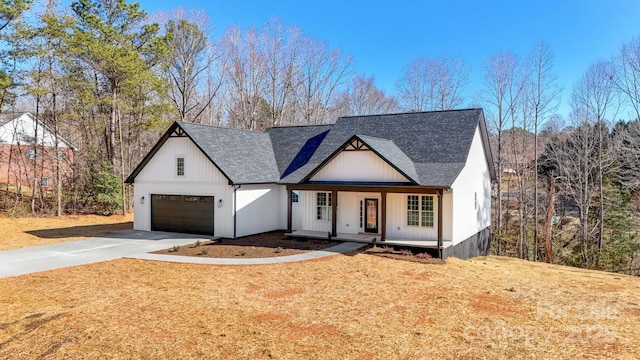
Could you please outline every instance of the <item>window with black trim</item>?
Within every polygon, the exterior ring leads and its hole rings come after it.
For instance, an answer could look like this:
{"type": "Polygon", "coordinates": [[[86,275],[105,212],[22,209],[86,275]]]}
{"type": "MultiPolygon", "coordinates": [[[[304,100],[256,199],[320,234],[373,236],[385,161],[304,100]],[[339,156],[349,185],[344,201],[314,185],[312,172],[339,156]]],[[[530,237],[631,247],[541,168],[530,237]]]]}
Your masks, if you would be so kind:
{"type": "Polygon", "coordinates": [[[176,160],[176,175],[179,176],[184,176],[185,172],[185,158],[183,157],[177,157],[176,160]]]}
{"type": "Polygon", "coordinates": [[[292,191],[291,199],[292,203],[298,203],[299,201],[299,194],[295,192],[292,191]]]}
{"type": "Polygon", "coordinates": [[[433,196],[427,195],[407,195],[407,225],[411,226],[434,227],[434,209],[433,196]]]}
{"type": "Polygon", "coordinates": [[[47,187],[49,186],[48,182],[48,178],[47,176],[43,176],[41,180],[41,186],[43,187],[47,187]]]}
{"type": "Polygon", "coordinates": [[[316,202],[317,214],[316,219],[319,220],[329,221],[331,219],[332,211],[332,192],[318,192],[316,195],[316,202]]]}

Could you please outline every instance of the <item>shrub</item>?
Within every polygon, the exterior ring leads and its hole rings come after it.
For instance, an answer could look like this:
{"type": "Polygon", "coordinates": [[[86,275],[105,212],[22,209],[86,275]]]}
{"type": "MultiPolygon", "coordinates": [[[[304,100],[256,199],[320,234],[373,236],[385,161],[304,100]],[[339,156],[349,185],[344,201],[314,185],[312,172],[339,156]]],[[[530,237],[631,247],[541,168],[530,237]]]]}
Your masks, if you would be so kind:
{"type": "Polygon", "coordinates": [[[431,259],[432,257],[431,255],[425,252],[421,253],[419,253],[415,255],[417,258],[424,259],[431,259]]]}
{"type": "Polygon", "coordinates": [[[412,251],[408,249],[402,249],[401,251],[400,249],[400,254],[404,256],[409,256],[413,255],[412,251]]]}
{"type": "Polygon", "coordinates": [[[372,240],[372,244],[375,249],[376,246],[377,240],[375,236],[372,240]]]}
{"type": "Polygon", "coordinates": [[[208,255],[209,251],[207,248],[205,248],[201,250],[200,254],[203,255],[208,255]]]}
{"type": "Polygon", "coordinates": [[[383,252],[386,253],[393,253],[395,251],[393,247],[385,246],[383,246],[382,249],[383,252]]]}
{"type": "Polygon", "coordinates": [[[277,254],[278,254],[282,252],[283,251],[282,247],[278,247],[273,251],[277,254]]]}
{"type": "Polygon", "coordinates": [[[179,245],[175,245],[171,248],[170,252],[178,252],[180,250],[180,246],[179,245]]]}
{"type": "Polygon", "coordinates": [[[102,170],[94,174],[92,178],[93,186],[93,199],[96,211],[106,216],[110,215],[121,210],[122,201],[120,181],[113,168],[108,162],[103,162],[101,166],[102,170]]]}
{"type": "Polygon", "coordinates": [[[199,247],[201,244],[201,240],[198,239],[195,243],[195,247],[199,247]]]}
{"type": "Polygon", "coordinates": [[[240,257],[241,256],[245,256],[246,255],[246,251],[242,250],[239,252],[240,257]]]}

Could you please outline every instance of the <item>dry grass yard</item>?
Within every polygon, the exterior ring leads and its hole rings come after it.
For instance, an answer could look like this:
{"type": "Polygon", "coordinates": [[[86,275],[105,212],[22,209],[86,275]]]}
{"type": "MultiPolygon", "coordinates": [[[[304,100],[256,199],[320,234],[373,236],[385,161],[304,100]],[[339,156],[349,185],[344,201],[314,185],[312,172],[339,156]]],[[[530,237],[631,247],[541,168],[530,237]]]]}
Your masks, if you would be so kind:
{"type": "Polygon", "coordinates": [[[119,230],[132,229],[133,214],[124,216],[120,215],[105,216],[91,215],[68,216],[45,218],[22,218],[0,217],[0,251],[5,250],[36,246],[84,239],[107,234],[119,230]]]}
{"type": "Polygon", "coordinates": [[[640,279],[627,276],[533,263],[508,258],[492,257],[463,261],[452,258],[444,265],[418,263],[359,253],[297,263],[251,266],[216,266],[180,264],[124,259],[0,280],[0,359],[161,359],[470,359],[485,358],[492,359],[601,358],[640,359],[640,279]]]}

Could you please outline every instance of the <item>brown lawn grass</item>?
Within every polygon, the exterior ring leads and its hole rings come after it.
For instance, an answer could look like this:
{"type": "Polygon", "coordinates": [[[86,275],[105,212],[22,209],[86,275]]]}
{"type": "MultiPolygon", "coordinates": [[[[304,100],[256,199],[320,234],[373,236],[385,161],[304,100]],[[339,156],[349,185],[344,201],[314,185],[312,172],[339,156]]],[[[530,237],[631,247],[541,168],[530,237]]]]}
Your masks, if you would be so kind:
{"type": "Polygon", "coordinates": [[[80,215],[45,218],[34,218],[30,217],[22,218],[0,217],[0,251],[27,247],[44,245],[81,239],[104,235],[118,230],[131,229],[133,216],[129,215],[124,216],[120,215],[105,216],[93,215],[80,215]]]}
{"type": "Polygon", "coordinates": [[[217,266],[167,263],[124,259],[0,280],[0,358],[15,359],[103,358],[108,359],[181,359],[185,358],[240,359],[488,359],[601,358],[640,359],[640,278],[529,262],[509,258],[493,257],[463,261],[451,258],[445,265],[424,264],[359,253],[297,263],[251,266],[217,266]]]}

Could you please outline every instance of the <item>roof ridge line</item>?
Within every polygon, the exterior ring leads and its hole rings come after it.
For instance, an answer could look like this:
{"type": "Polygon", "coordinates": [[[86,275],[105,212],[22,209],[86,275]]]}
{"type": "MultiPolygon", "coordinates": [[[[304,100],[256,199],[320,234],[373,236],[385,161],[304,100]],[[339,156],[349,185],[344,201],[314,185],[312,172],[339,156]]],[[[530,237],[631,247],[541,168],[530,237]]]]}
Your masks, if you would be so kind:
{"type": "Polygon", "coordinates": [[[358,118],[367,117],[393,116],[402,115],[418,114],[437,113],[442,112],[465,111],[478,110],[482,108],[473,107],[473,108],[454,109],[446,110],[440,110],[418,111],[409,111],[392,113],[378,114],[358,115],[354,115],[342,116],[337,119],[340,119],[358,118]]]}

